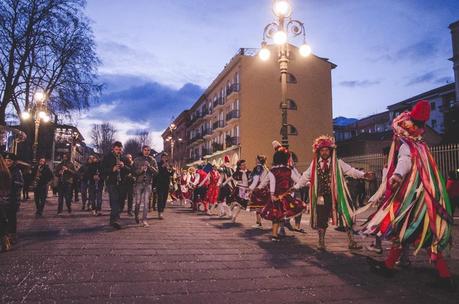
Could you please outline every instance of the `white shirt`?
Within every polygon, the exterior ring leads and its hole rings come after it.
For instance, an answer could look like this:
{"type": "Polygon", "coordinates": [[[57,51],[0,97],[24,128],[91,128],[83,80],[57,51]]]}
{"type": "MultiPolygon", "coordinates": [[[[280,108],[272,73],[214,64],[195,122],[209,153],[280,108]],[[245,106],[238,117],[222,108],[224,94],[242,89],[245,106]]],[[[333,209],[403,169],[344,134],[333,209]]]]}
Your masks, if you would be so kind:
{"type": "Polygon", "coordinates": [[[398,159],[396,168],[394,172],[394,174],[398,174],[403,178],[410,172],[412,167],[412,163],[411,154],[409,146],[405,143],[403,143],[400,148],[398,154],[398,159]]]}
{"type": "MultiPolygon", "coordinates": [[[[361,179],[364,178],[365,173],[362,171],[356,169],[351,166],[340,159],[338,159],[338,164],[340,167],[344,175],[347,176],[357,179],[361,179]]],[[[310,182],[312,167],[312,161],[310,165],[308,168],[301,176],[298,181],[293,188],[298,189],[307,186],[310,182]]],[[[318,163],[322,168],[323,164],[323,163],[322,159],[319,159],[318,163]]],[[[331,165],[331,159],[330,157],[327,161],[328,166],[330,167],[331,165]]]]}

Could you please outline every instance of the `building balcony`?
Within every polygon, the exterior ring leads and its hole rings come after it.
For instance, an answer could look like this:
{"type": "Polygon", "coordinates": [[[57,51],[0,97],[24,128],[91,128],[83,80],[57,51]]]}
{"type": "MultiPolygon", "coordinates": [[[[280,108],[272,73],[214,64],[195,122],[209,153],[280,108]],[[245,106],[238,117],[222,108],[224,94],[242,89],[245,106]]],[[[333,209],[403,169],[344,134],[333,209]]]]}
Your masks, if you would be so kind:
{"type": "Polygon", "coordinates": [[[232,146],[240,145],[240,137],[236,136],[232,137],[227,136],[229,137],[226,137],[226,148],[228,148],[232,146]]]}
{"type": "Polygon", "coordinates": [[[203,139],[203,135],[200,133],[195,134],[192,138],[191,136],[190,142],[192,143],[198,140],[203,139]]]}
{"type": "Polygon", "coordinates": [[[230,96],[235,95],[239,92],[240,88],[240,87],[239,83],[235,83],[233,84],[229,87],[227,89],[227,97],[230,98],[230,96]]]}
{"type": "Polygon", "coordinates": [[[222,151],[224,148],[223,144],[215,143],[216,142],[212,143],[212,152],[215,153],[219,151],[222,151]]]}
{"type": "Polygon", "coordinates": [[[226,125],[225,124],[223,120],[219,120],[215,122],[212,125],[212,130],[214,131],[218,129],[222,128],[226,125]]]}
{"type": "Polygon", "coordinates": [[[212,154],[211,150],[209,149],[203,148],[202,151],[202,156],[204,156],[212,154]]]}
{"type": "Polygon", "coordinates": [[[224,98],[220,97],[216,99],[213,103],[213,105],[214,111],[225,104],[225,102],[224,98]]]}
{"type": "Polygon", "coordinates": [[[238,110],[233,110],[229,112],[226,116],[226,121],[227,123],[232,120],[235,119],[239,119],[240,117],[240,111],[238,110]]]}

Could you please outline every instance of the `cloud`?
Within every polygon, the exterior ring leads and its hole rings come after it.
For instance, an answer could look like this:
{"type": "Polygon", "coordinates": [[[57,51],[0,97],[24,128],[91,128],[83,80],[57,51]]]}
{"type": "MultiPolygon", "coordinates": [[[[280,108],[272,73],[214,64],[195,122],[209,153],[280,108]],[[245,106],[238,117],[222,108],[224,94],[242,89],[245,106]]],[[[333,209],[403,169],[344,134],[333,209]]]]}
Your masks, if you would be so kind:
{"type": "MultiPolygon", "coordinates": [[[[374,58],[370,58],[369,60],[375,62],[384,61],[388,61],[394,63],[406,60],[415,61],[422,61],[427,60],[433,58],[437,56],[439,51],[438,46],[440,42],[436,39],[428,39],[411,44],[396,51],[389,51],[384,54],[374,58]]],[[[378,49],[382,50],[386,50],[388,47],[375,47],[373,48],[376,52],[378,49]]]]}
{"type": "Polygon", "coordinates": [[[339,84],[342,86],[352,88],[358,88],[356,87],[364,88],[376,85],[381,83],[381,81],[377,80],[352,80],[348,81],[341,81],[339,84]]]}
{"type": "Polygon", "coordinates": [[[184,110],[188,109],[203,93],[203,89],[199,86],[192,83],[188,83],[177,89],[140,77],[128,75],[104,75],[100,77],[106,81],[106,92],[101,97],[98,102],[93,105],[90,110],[79,115],[75,122],[77,123],[88,143],[90,143],[89,133],[93,124],[98,124],[105,121],[112,123],[118,131],[117,138],[124,142],[141,130],[148,130],[152,135],[153,147],[158,150],[162,150],[162,140],[160,136],[171,120],[173,116],[177,116],[184,110]]]}
{"type": "Polygon", "coordinates": [[[406,85],[406,86],[410,86],[425,83],[439,84],[441,85],[453,82],[453,78],[450,76],[441,76],[437,75],[442,71],[438,70],[434,70],[436,71],[430,71],[420,75],[416,76],[410,78],[406,85]]]}

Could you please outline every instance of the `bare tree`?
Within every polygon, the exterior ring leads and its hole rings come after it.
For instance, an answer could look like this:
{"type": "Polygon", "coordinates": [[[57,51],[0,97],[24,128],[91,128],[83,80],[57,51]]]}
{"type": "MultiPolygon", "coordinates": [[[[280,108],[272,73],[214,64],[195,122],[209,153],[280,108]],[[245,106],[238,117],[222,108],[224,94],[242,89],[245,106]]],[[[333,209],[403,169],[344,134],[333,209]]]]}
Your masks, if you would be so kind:
{"type": "Polygon", "coordinates": [[[90,136],[93,144],[99,153],[106,154],[110,152],[112,145],[115,140],[115,135],[117,131],[111,123],[105,122],[101,124],[94,124],[91,130],[90,136]]]}
{"type": "Polygon", "coordinates": [[[134,158],[140,153],[142,148],[142,144],[139,142],[138,138],[131,138],[126,141],[124,145],[124,151],[125,153],[133,155],[134,158]]]}
{"type": "Polygon", "coordinates": [[[74,109],[81,109],[89,107],[91,97],[100,93],[101,86],[96,84],[96,69],[99,63],[95,50],[95,46],[91,28],[88,21],[83,12],[86,0],[1,0],[0,5],[0,124],[4,124],[7,106],[12,105],[18,115],[23,111],[31,106],[32,96],[35,91],[44,90],[48,96],[48,106],[53,113],[66,113],[74,109]]]}
{"type": "Polygon", "coordinates": [[[146,130],[141,130],[136,133],[136,137],[138,141],[142,147],[145,146],[150,146],[151,144],[150,132],[146,130]]]}

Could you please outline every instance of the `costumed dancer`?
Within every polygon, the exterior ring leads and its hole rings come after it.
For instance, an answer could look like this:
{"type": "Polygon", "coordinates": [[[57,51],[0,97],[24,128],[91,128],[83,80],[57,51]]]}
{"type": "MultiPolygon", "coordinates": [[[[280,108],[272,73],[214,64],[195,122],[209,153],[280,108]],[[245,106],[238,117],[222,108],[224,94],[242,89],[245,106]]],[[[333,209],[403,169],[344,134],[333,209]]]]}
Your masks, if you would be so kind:
{"type": "Polygon", "coordinates": [[[199,186],[202,187],[208,182],[207,191],[206,195],[203,201],[204,206],[204,210],[208,215],[212,215],[217,205],[217,202],[219,190],[219,186],[218,184],[220,177],[217,167],[212,165],[209,163],[204,167],[204,171],[208,173],[205,178],[201,181],[199,186]]]}
{"type": "Polygon", "coordinates": [[[190,184],[191,175],[189,174],[187,169],[182,169],[180,179],[180,186],[181,200],[180,205],[182,206],[186,206],[187,202],[191,201],[192,191],[191,193],[190,184]]]}
{"type": "Polygon", "coordinates": [[[325,136],[320,136],[314,141],[313,148],[314,158],[310,166],[303,174],[294,188],[298,189],[305,186],[310,185],[311,222],[311,227],[318,230],[319,239],[318,246],[318,250],[325,250],[325,235],[329,220],[331,217],[333,225],[337,225],[341,227],[345,227],[349,240],[348,248],[352,250],[363,248],[353,240],[353,232],[352,228],[355,220],[354,211],[350,193],[346,184],[345,176],[349,176],[356,179],[374,179],[374,173],[365,173],[354,168],[337,158],[336,153],[336,145],[333,137],[325,136]]]}
{"type": "Polygon", "coordinates": [[[264,155],[258,155],[256,158],[257,166],[253,169],[251,177],[252,181],[251,185],[249,186],[250,196],[249,208],[256,210],[256,224],[251,227],[255,228],[262,229],[262,220],[260,212],[269,200],[270,200],[269,183],[265,181],[269,181],[268,177],[269,171],[268,167],[266,165],[267,157],[264,155]]]}
{"type": "Polygon", "coordinates": [[[249,199],[249,188],[250,181],[251,171],[247,169],[246,160],[239,160],[237,163],[236,170],[233,175],[231,179],[235,182],[235,186],[233,198],[234,200],[230,205],[232,216],[232,222],[235,223],[239,214],[242,209],[247,210],[249,199]]]}
{"type": "Polygon", "coordinates": [[[234,173],[234,169],[231,166],[229,157],[225,155],[224,162],[220,169],[220,178],[219,183],[220,189],[218,198],[218,202],[219,216],[224,217],[226,216],[231,217],[232,215],[230,208],[227,203],[231,202],[234,191],[235,186],[232,177],[234,173]]]}
{"type": "Polygon", "coordinates": [[[277,242],[280,240],[279,235],[279,226],[284,220],[294,217],[303,212],[306,207],[305,203],[297,199],[292,196],[292,190],[297,176],[288,165],[289,153],[285,147],[281,147],[274,153],[273,160],[273,165],[268,175],[269,181],[269,186],[271,198],[261,212],[261,217],[272,222],[272,241],[277,242]]]}
{"type": "Polygon", "coordinates": [[[443,178],[427,145],[422,138],[425,128],[425,124],[430,116],[430,102],[421,99],[410,112],[405,112],[396,117],[393,122],[394,137],[389,155],[386,189],[384,203],[368,222],[364,231],[368,234],[377,234],[393,241],[389,254],[385,261],[369,260],[372,268],[376,273],[391,277],[396,262],[402,253],[403,248],[411,244],[415,245],[415,255],[422,248],[426,248],[431,261],[435,263],[439,278],[435,285],[453,290],[455,286],[442,253],[450,243],[453,222],[450,203],[443,178]]]}
{"type": "Polygon", "coordinates": [[[190,194],[190,201],[192,210],[195,211],[196,209],[196,203],[195,205],[196,197],[196,188],[199,182],[199,174],[197,174],[196,169],[195,167],[190,167],[188,170],[189,178],[189,182],[188,186],[190,194]]]}
{"type": "Polygon", "coordinates": [[[207,176],[208,172],[210,172],[211,168],[211,164],[207,164],[204,166],[200,165],[198,166],[197,175],[196,185],[194,193],[194,211],[199,211],[208,212],[206,211],[204,202],[206,197],[208,185],[209,185],[209,181],[205,181],[205,182],[201,184],[201,183],[207,176]]]}

